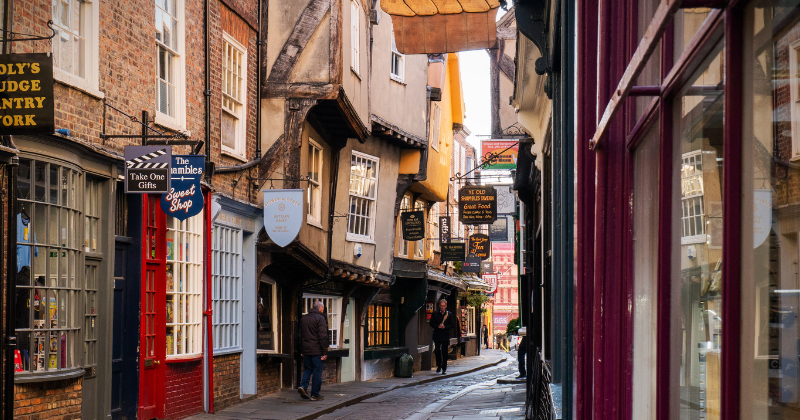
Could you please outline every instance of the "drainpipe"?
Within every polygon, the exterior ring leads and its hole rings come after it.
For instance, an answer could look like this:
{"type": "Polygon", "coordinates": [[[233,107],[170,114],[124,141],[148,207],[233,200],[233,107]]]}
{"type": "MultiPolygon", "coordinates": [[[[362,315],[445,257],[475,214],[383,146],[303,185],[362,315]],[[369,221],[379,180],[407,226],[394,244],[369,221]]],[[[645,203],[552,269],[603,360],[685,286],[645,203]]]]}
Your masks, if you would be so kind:
{"type": "Polygon", "coordinates": [[[210,185],[213,174],[213,163],[210,159],[211,149],[210,137],[211,120],[210,116],[211,108],[210,68],[210,37],[209,33],[210,21],[210,4],[209,0],[205,0],[204,32],[205,36],[205,76],[205,87],[204,91],[205,101],[205,160],[206,166],[205,177],[210,185]]]}
{"type": "MultiPolygon", "coordinates": [[[[206,256],[204,265],[205,269],[206,300],[204,313],[206,324],[206,356],[207,382],[208,412],[214,414],[213,367],[212,303],[211,298],[211,237],[211,207],[210,192],[206,192],[205,197],[205,246],[206,256]]],[[[210,159],[211,149],[210,137],[211,121],[210,115],[211,107],[210,70],[210,36],[209,31],[210,23],[210,0],[205,0],[204,32],[205,40],[205,88],[204,92],[205,100],[205,177],[210,185],[213,174],[213,163],[210,159]]]]}

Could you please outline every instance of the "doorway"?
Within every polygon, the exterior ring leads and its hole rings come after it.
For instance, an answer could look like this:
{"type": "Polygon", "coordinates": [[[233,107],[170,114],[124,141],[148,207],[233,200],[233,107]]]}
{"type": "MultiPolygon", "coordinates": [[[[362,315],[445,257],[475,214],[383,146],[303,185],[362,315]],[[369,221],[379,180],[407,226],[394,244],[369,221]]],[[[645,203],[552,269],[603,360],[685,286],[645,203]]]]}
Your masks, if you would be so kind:
{"type": "Polygon", "coordinates": [[[356,353],[358,350],[355,344],[355,329],[356,325],[354,313],[355,313],[355,300],[351,298],[346,306],[346,311],[344,319],[343,338],[343,349],[349,349],[349,356],[342,358],[341,379],[342,382],[346,382],[355,381],[355,369],[356,353]]]}

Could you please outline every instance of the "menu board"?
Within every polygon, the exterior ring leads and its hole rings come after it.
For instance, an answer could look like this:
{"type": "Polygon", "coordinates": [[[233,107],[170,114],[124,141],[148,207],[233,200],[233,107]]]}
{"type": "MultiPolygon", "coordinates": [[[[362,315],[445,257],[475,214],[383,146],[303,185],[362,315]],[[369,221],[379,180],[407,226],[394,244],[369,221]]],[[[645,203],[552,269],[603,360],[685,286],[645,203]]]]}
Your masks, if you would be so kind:
{"type": "Polygon", "coordinates": [[[497,195],[494,187],[488,186],[464,186],[459,191],[459,217],[461,222],[468,225],[485,224],[489,224],[493,222],[497,219],[497,213],[496,209],[497,203],[497,195]]]}

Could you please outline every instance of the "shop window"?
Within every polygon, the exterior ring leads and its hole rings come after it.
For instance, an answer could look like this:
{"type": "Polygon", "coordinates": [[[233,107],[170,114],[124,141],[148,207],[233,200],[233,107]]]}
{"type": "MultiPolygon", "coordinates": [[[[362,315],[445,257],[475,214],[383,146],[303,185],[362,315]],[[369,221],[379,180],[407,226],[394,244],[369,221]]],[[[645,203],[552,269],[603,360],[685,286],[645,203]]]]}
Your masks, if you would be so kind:
{"type": "Polygon", "coordinates": [[[241,328],[242,308],[241,304],[242,294],[242,258],[241,254],[242,230],[214,225],[212,232],[212,290],[214,351],[238,350],[242,348],[241,328]]]}
{"type": "Polygon", "coordinates": [[[246,120],[246,96],[247,49],[227,33],[223,33],[222,93],[221,138],[222,152],[241,158],[245,157],[246,120]]]}
{"type": "MultiPolygon", "coordinates": [[[[203,265],[203,212],[183,221],[167,216],[166,319],[166,336],[167,358],[198,355],[202,352],[202,325],[203,265]]],[[[222,315],[215,312],[216,317],[222,315]]]]}
{"type": "MultiPolygon", "coordinates": [[[[402,236],[402,227],[399,227],[400,246],[398,251],[398,255],[402,257],[408,257],[411,246],[410,242],[403,239],[402,236]]],[[[411,211],[411,199],[409,195],[404,195],[401,202],[400,212],[411,211]]]]}
{"type": "MultiPolygon", "coordinates": [[[[425,255],[425,238],[414,242],[414,248],[415,252],[414,255],[415,259],[424,259],[425,255]]],[[[425,205],[424,201],[416,200],[415,203],[415,209],[413,210],[420,211],[425,211],[425,205]]]]}
{"type": "Polygon", "coordinates": [[[391,58],[390,75],[392,79],[402,83],[404,82],[405,61],[405,55],[400,53],[397,48],[396,45],[393,26],[392,28],[391,35],[391,58]]]}
{"type": "Polygon", "coordinates": [[[476,308],[473,306],[468,306],[465,308],[463,308],[466,314],[464,322],[465,326],[466,336],[472,337],[476,336],[476,324],[475,326],[476,308]]]}
{"type": "Polygon", "coordinates": [[[705,213],[703,171],[703,160],[702,151],[699,150],[683,154],[681,170],[682,225],[681,244],[701,243],[706,242],[705,227],[705,213]]]}
{"type": "Polygon", "coordinates": [[[386,346],[390,345],[390,327],[391,309],[389,305],[374,304],[369,306],[367,322],[367,347],[382,346],[386,346]]]}
{"type": "Polygon", "coordinates": [[[353,151],[351,159],[350,189],[347,240],[356,241],[373,241],[374,237],[375,210],[377,194],[379,167],[379,158],[353,151]]]}
{"type": "MultiPolygon", "coordinates": [[[[16,320],[17,349],[15,353],[15,372],[43,372],[77,367],[95,360],[84,355],[91,350],[88,346],[81,349],[79,342],[85,321],[87,326],[94,327],[96,282],[84,272],[84,234],[82,229],[84,200],[82,194],[92,183],[85,185],[82,173],[70,167],[45,161],[21,158],[17,178],[17,233],[16,320]],[[85,309],[86,318],[81,317],[80,309],[85,309]]],[[[94,329],[85,331],[89,339],[94,329]]]]}
{"type": "Polygon", "coordinates": [[[360,74],[360,33],[362,9],[357,1],[351,1],[351,68],[356,74],[360,74]]]}
{"type": "Polygon", "coordinates": [[[185,72],[184,43],[183,0],[155,0],[156,51],[157,55],[156,64],[156,123],[173,128],[182,128],[185,124],[185,112],[184,108],[185,98],[184,84],[185,72]]]}
{"type": "Polygon", "coordinates": [[[98,72],[99,66],[98,60],[99,16],[97,2],[78,0],[53,0],[52,5],[52,18],[55,35],[51,42],[52,46],[54,74],[55,79],[65,83],[100,96],[98,72]]]}
{"type": "Polygon", "coordinates": [[[677,297],[670,321],[676,340],[672,340],[670,354],[676,360],[675,369],[680,380],[675,383],[679,388],[672,395],[680,395],[680,418],[718,418],[721,408],[721,374],[722,334],[723,275],[721,268],[723,247],[722,238],[722,210],[723,194],[722,183],[723,161],[714,159],[724,154],[724,96],[722,72],[724,60],[720,44],[709,55],[703,67],[692,76],[674,100],[674,118],[673,122],[674,144],[682,158],[675,163],[674,171],[681,174],[681,202],[685,211],[675,215],[676,219],[680,214],[682,224],[673,233],[675,265],[680,268],[672,271],[672,296],[677,297]],[[706,232],[708,240],[689,243],[684,239],[706,232]],[[705,212],[710,218],[707,233],[702,218],[705,212]],[[708,210],[696,202],[701,197],[708,210]],[[694,206],[694,212],[686,212],[694,206]]]}
{"type": "Polygon", "coordinates": [[[429,142],[432,148],[438,152],[440,147],[440,135],[441,113],[442,112],[441,107],[438,103],[432,101],[431,105],[430,132],[429,142]]]}
{"type": "Polygon", "coordinates": [[[309,138],[308,163],[308,174],[307,205],[307,223],[321,227],[321,178],[323,166],[323,150],[320,145],[309,138]]]}
{"type": "Polygon", "coordinates": [[[259,352],[276,352],[278,349],[278,329],[277,316],[278,312],[277,305],[277,287],[275,282],[262,276],[258,289],[257,312],[258,315],[257,348],[259,352]]]}
{"type": "MultiPolygon", "coordinates": [[[[791,136],[792,158],[800,158],[800,38],[791,43],[788,48],[780,48],[782,55],[778,56],[778,61],[783,61],[782,65],[785,67],[787,63],[789,68],[788,86],[790,103],[788,106],[791,117],[791,136]]],[[[785,100],[778,99],[782,105],[785,100]]],[[[782,106],[779,108],[786,108],[786,106],[782,106]]]]}
{"type": "Polygon", "coordinates": [[[330,348],[339,348],[340,324],[340,315],[342,298],[338,297],[322,295],[304,294],[303,299],[303,315],[306,315],[312,307],[313,303],[317,301],[322,301],[328,325],[328,332],[330,344],[330,348]]]}

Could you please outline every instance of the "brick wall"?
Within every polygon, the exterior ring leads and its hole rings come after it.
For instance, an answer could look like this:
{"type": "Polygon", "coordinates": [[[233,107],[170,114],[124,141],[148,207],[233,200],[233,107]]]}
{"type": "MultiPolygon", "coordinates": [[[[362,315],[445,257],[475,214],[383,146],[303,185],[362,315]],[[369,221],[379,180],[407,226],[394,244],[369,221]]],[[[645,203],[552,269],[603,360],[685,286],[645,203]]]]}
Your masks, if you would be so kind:
{"type": "Polygon", "coordinates": [[[240,377],[241,357],[240,353],[226,355],[213,357],[213,367],[214,405],[215,411],[220,410],[240,402],[240,377]]]}
{"type": "Polygon", "coordinates": [[[202,361],[190,361],[192,362],[170,363],[166,365],[165,385],[166,391],[165,414],[165,418],[170,419],[177,419],[189,416],[203,411],[203,388],[202,361]]]}
{"type": "Polygon", "coordinates": [[[82,378],[75,379],[15,385],[14,418],[18,420],[38,420],[51,419],[68,420],[81,418],[82,388],[82,378]]]}
{"type": "Polygon", "coordinates": [[[267,357],[259,357],[257,361],[257,391],[258,397],[279,391],[281,382],[280,373],[281,362],[267,357]]]}
{"type": "MultiPolygon", "coordinates": [[[[336,358],[329,358],[323,362],[323,368],[322,381],[323,385],[328,384],[339,383],[340,374],[339,370],[341,365],[341,358],[336,358]]],[[[303,371],[305,370],[303,366],[303,371]]]]}

